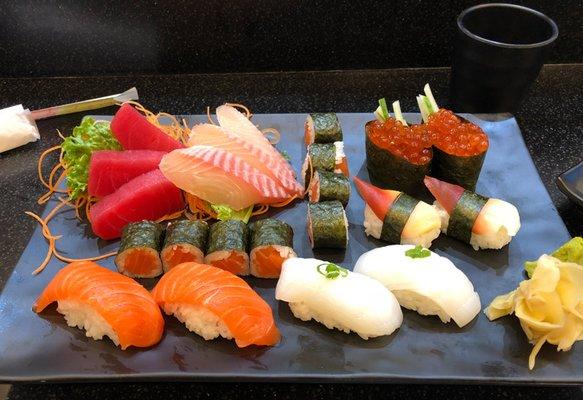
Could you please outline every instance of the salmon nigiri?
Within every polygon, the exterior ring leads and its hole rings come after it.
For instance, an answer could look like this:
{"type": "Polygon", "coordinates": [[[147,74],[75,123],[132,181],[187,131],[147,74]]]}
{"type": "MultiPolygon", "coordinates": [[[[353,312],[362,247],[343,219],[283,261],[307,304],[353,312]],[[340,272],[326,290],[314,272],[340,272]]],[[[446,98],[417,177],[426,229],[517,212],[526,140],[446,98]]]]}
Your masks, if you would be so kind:
{"type": "Polygon", "coordinates": [[[230,152],[242,158],[251,165],[280,183],[286,191],[293,195],[295,194],[301,196],[303,192],[302,186],[297,182],[286,161],[280,157],[276,157],[273,152],[266,147],[244,139],[235,133],[216,125],[208,124],[198,124],[192,128],[188,146],[201,145],[213,146],[230,152]]]}
{"type": "Polygon", "coordinates": [[[270,204],[280,202],[290,197],[283,187],[275,180],[253,166],[243,158],[222,149],[211,146],[199,145],[172,151],[163,157],[159,167],[166,178],[181,189],[213,204],[221,204],[229,206],[237,211],[255,204],[270,204]]]}
{"type": "Polygon", "coordinates": [[[485,197],[465,189],[460,186],[445,182],[432,177],[426,176],[423,182],[436,199],[434,204],[442,220],[442,231],[448,235],[470,244],[475,250],[482,249],[499,249],[508,244],[521,227],[519,213],[516,207],[510,203],[499,199],[485,197]]]}
{"type": "Polygon", "coordinates": [[[152,292],[154,299],[167,314],[172,314],[187,326],[189,330],[208,340],[221,336],[228,339],[234,339],[238,347],[245,347],[251,345],[276,345],[280,339],[280,334],[275,324],[271,308],[245,281],[229,272],[209,265],[188,262],[176,266],[164,274],[152,292]]]}
{"type": "Polygon", "coordinates": [[[441,222],[437,211],[428,204],[399,191],[381,189],[354,176],[355,186],[366,204],[364,212],[364,224],[366,234],[391,243],[420,245],[429,248],[434,240],[440,235],[441,222]]]}
{"type": "Polygon", "coordinates": [[[141,347],[149,347],[159,342],[163,333],[164,320],[159,308],[148,291],[132,279],[88,261],[70,263],[58,272],[33,305],[33,311],[39,313],[52,303],[58,302],[57,311],[63,314],[69,326],[76,326],[86,330],[86,336],[99,340],[107,336],[117,345],[124,349],[130,346],[141,347]]]}

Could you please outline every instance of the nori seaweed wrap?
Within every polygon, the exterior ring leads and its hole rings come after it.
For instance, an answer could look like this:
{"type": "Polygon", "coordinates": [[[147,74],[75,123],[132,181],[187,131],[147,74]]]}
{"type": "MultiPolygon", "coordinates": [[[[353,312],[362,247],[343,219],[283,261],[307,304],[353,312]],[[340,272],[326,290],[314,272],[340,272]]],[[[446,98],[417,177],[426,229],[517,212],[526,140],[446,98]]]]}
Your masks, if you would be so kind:
{"type": "Polygon", "coordinates": [[[167,228],[163,249],[161,255],[164,271],[167,271],[178,264],[191,261],[200,263],[204,263],[204,252],[206,248],[209,229],[208,224],[204,221],[179,220],[171,223],[167,228]]]}
{"type": "Polygon", "coordinates": [[[467,243],[470,243],[472,234],[472,229],[477,218],[480,212],[488,200],[489,199],[485,197],[467,190],[465,190],[453,210],[449,218],[449,222],[447,230],[447,235],[458,239],[467,243]]]}
{"type": "Polygon", "coordinates": [[[396,154],[388,148],[382,146],[378,141],[373,138],[371,126],[378,121],[369,121],[365,126],[365,134],[366,164],[370,179],[374,185],[384,189],[390,189],[402,191],[409,193],[419,193],[423,188],[422,182],[425,175],[429,174],[431,163],[431,151],[428,147],[429,156],[425,162],[417,163],[410,162],[401,155],[396,154]]]}
{"type": "Polygon", "coordinates": [[[348,224],[343,206],[339,201],[326,201],[328,202],[312,203],[308,203],[308,233],[312,248],[346,248],[348,240],[348,224]]]}
{"type": "Polygon", "coordinates": [[[306,157],[302,169],[302,174],[304,178],[305,188],[308,188],[311,179],[310,172],[313,172],[317,170],[340,173],[344,174],[345,176],[349,176],[348,168],[344,151],[344,146],[343,142],[336,141],[338,142],[321,144],[319,143],[315,143],[308,146],[306,157]]]}
{"type": "Polygon", "coordinates": [[[334,113],[312,113],[307,116],[305,124],[305,142],[307,146],[313,143],[331,143],[343,140],[342,130],[337,115],[334,113]]]}
{"type": "Polygon", "coordinates": [[[309,201],[313,203],[324,201],[339,200],[343,206],[346,206],[349,200],[350,194],[350,182],[348,178],[341,174],[326,171],[316,170],[312,179],[308,193],[309,201]]]}
{"type": "Polygon", "coordinates": [[[163,237],[163,228],[157,222],[145,221],[130,223],[124,227],[122,234],[120,246],[118,253],[114,261],[119,272],[130,277],[147,278],[156,277],[162,273],[162,263],[159,254],[162,245],[163,237]]]}
{"type": "Polygon", "coordinates": [[[276,219],[268,218],[256,221],[249,225],[251,241],[250,262],[250,266],[251,274],[258,277],[267,278],[277,278],[280,274],[283,261],[296,255],[293,249],[293,230],[289,224],[276,219]]]}
{"type": "Polygon", "coordinates": [[[246,252],[248,244],[248,228],[245,222],[238,220],[228,220],[226,221],[217,221],[210,227],[207,248],[207,254],[205,258],[205,263],[221,268],[238,275],[248,275],[249,271],[249,258],[246,252]]]}

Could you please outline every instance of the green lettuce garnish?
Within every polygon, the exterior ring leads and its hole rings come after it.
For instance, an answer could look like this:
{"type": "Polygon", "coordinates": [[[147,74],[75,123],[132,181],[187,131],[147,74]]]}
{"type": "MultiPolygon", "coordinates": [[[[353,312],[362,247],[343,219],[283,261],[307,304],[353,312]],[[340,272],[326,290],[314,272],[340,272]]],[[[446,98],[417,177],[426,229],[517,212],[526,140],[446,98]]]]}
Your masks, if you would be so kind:
{"type": "Polygon", "coordinates": [[[405,251],[405,255],[411,258],[425,258],[430,256],[431,252],[427,249],[424,248],[420,245],[415,246],[415,247],[405,251]]]}
{"type": "Polygon", "coordinates": [[[222,221],[231,220],[241,220],[247,224],[251,216],[254,206],[251,206],[247,208],[237,211],[226,205],[215,205],[211,204],[211,208],[217,215],[217,219],[222,221]]]}
{"type": "MultiPolygon", "coordinates": [[[[560,261],[567,262],[575,263],[583,266],[583,237],[575,237],[570,240],[564,244],[552,253],[551,256],[560,260],[560,261]]],[[[524,265],[525,270],[529,278],[531,278],[537,265],[537,261],[526,261],[524,265]]]]}
{"type": "Polygon", "coordinates": [[[64,153],[63,158],[67,168],[67,185],[71,192],[70,198],[74,200],[87,192],[88,175],[90,157],[94,151],[103,150],[122,150],[120,143],[116,140],[111,131],[109,126],[109,122],[104,121],[97,122],[91,118],[87,117],[82,120],[80,125],[74,128],[72,134],[63,141],[62,148],[64,153]]]}

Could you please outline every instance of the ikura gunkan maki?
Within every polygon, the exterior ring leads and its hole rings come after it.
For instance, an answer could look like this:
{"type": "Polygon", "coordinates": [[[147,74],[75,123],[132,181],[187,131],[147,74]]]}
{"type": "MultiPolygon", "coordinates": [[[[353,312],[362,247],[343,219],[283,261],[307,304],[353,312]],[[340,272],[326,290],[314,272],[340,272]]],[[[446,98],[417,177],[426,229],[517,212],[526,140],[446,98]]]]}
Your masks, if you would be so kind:
{"type": "Polygon", "coordinates": [[[184,262],[191,262],[204,263],[204,251],[206,247],[209,228],[205,221],[198,220],[194,221],[188,220],[180,220],[171,223],[167,228],[164,243],[163,249],[161,253],[161,259],[163,264],[164,272],[166,272],[175,266],[184,262]]]}
{"type": "Polygon", "coordinates": [[[313,174],[317,170],[327,171],[331,172],[340,173],[346,176],[349,176],[349,172],[345,154],[344,151],[344,143],[340,141],[337,142],[320,144],[321,143],[315,143],[308,146],[306,157],[302,167],[302,175],[304,179],[305,188],[308,188],[313,174]]]}
{"type": "Polygon", "coordinates": [[[416,199],[402,192],[393,190],[383,190],[355,177],[354,180],[356,187],[366,204],[364,212],[364,220],[365,234],[390,243],[420,245],[427,248],[431,246],[433,240],[440,236],[441,222],[438,212],[430,205],[416,199]]]}
{"type": "Polygon", "coordinates": [[[308,115],[305,124],[305,144],[309,145],[313,143],[332,143],[343,140],[342,130],[337,115],[334,113],[312,113],[308,115]]]}
{"type": "Polygon", "coordinates": [[[239,220],[227,220],[225,221],[217,221],[210,227],[208,240],[207,253],[205,259],[205,263],[225,270],[237,275],[249,275],[249,258],[247,254],[248,236],[249,236],[247,224],[239,220]]]}
{"type": "Polygon", "coordinates": [[[327,171],[315,170],[308,191],[309,201],[313,203],[324,201],[338,200],[345,206],[347,205],[350,195],[350,183],[348,178],[342,174],[327,171]]]}
{"type": "Polygon", "coordinates": [[[120,247],[117,255],[115,258],[115,263],[119,272],[130,277],[141,278],[150,278],[155,277],[161,274],[163,270],[159,252],[161,249],[163,238],[163,229],[158,223],[151,221],[142,221],[128,224],[123,229],[120,247]]]}
{"type": "Polygon", "coordinates": [[[308,204],[308,221],[307,226],[308,230],[308,234],[312,248],[339,248],[343,249],[347,247],[348,239],[348,224],[344,209],[342,205],[339,201],[325,201],[327,202],[313,203],[308,204]]]}
{"type": "Polygon", "coordinates": [[[293,249],[293,231],[290,225],[277,219],[267,218],[256,221],[249,225],[249,229],[251,238],[250,265],[250,269],[251,275],[262,278],[275,278],[279,277],[282,265],[285,260],[292,257],[297,257],[293,249]]]}
{"type": "Polygon", "coordinates": [[[442,180],[458,185],[469,190],[475,190],[476,185],[489,145],[488,137],[480,127],[456,115],[450,110],[439,108],[432,94],[430,87],[427,83],[424,88],[425,96],[421,95],[417,96],[417,100],[423,120],[433,146],[434,159],[432,163],[432,175],[442,180]]]}
{"type": "Polygon", "coordinates": [[[441,228],[443,232],[462,241],[470,244],[475,250],[482,249],[499,249],[508,244],[517,233],[520,228],[520,218],[517,208],[508,202],[498,199],[488,198],[467,190],[460,186],[451,184],[431,177],[426,177],[424,181],[426,186],[436,199],[434,205],[441,218],[441,228]]]}

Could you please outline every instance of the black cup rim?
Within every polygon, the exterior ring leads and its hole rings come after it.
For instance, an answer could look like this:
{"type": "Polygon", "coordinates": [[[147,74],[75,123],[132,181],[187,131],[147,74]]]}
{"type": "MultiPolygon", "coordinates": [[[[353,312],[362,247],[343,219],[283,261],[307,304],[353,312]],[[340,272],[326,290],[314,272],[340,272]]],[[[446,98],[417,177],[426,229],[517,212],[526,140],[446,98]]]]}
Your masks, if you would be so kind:
{"type": "Polygon", "coordinates": [[[530,8],[514,4],[504,3],[487,3],[470,7],[461,12],[457,19],[457,26],[463,33],[475,40],[495,46],[507,48],[520,49],[525,49],[542,47],[552,43],[558,38],[558,28],[555,22],[545,14],[530,8]],[[516,44],[500,42],[484,38],[469,31],[463,24],[462,19],[468,14],[476,10],[490,7],[511,8],[518,9],[525,12],[530,13],[542,19],[552,27],[552,34],[549,39],[536,43],[520,44],[516,44]]]}

